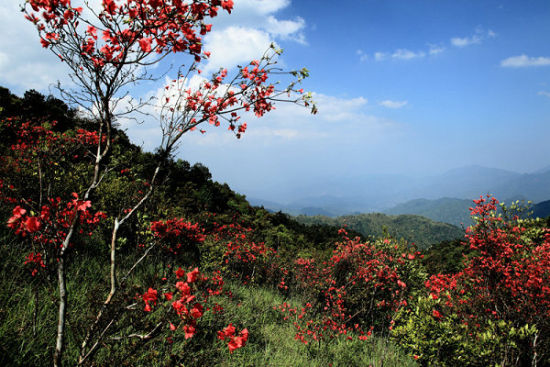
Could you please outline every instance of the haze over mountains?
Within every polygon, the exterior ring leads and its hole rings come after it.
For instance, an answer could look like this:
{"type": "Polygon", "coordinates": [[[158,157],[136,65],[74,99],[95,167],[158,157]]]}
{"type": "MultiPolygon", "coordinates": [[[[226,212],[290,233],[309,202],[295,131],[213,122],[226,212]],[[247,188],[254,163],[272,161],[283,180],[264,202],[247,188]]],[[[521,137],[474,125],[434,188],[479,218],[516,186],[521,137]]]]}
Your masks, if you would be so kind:
{"type": "Polygon", "coordinates": [[[471,200],[488,193],[497,197],[500,201],[527,200],[537,203],[550,199],[550,165],[531,173],[521,173],[500,169],[477,166],[467,166],[448,171],[439,175],[423,177],[412,177],[396,175],[374,175],[348,179],[336,178],[324,180],[316,180],[295,190],[291,200],[284,202],[277,200],[278,194],[276,187],[271,193],[270,197],[265,200],[252,197],[247,198],[254,205],[262,205],[267,209],[295,214],[336,216],[355,213],[382,212],[390,214],[418,214],[437,220],[457,225],[461,223],[468,224],[468,208],[473,204],[471,200]]]}

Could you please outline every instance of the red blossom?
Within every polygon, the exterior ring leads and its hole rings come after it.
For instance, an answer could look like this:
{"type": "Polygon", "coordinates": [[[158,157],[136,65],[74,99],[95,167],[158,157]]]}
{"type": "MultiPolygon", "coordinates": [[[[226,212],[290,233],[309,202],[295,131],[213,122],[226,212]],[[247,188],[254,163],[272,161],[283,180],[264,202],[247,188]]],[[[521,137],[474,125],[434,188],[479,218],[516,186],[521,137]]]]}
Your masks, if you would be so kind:
{"type": "Polygon", "coordinates": [[[198,268],[194,268],[191,272],[187,273],[187,281],[188,283],[192,283],[196,281],[198,276],[199,272],[198,268]]]}
{"type": "Polygon", "coordinates": [[[151,51],[152,38],[150,37],[148,38],[143,38],[139,40],[139,44],[143,52],[147,53],[151,51]]]}
{"type": "Polygon", "coordinates": [[[249,334],[248,329],[244,328],[239,334],[240,335],[235,335],[236,330],[234,326],[230,323],[229,325],[220,331],[217,332],[218,339],[223,340],[228,340],[228,348],[231,353],[235,350],[244,346],[248,339],[249,334]]]}
{"type": "Polygon", "coordinates": [[[142,295],[142,298],[145,303],[145,307],[144,310],[148,312],[151,311],[150,302],[151,302],[156,305],[157,299],[157,290],[154,289],[150,287],[146,293],[142,295]]]}
{"type": "Polygon", "coordinates": [[[195,325],[185,325],[184,328],[185,335],[185,339],[187,339],[191,338],[195,335],[196,331],[196,329],[195,325]]]}
{"type": "Polygon", "coordinates": [[[185,276],[185,272],[180,266],[180,269],[179,267],[175,273],[177,278],[180,279],[178,278],[183,278],[185,276]]]}

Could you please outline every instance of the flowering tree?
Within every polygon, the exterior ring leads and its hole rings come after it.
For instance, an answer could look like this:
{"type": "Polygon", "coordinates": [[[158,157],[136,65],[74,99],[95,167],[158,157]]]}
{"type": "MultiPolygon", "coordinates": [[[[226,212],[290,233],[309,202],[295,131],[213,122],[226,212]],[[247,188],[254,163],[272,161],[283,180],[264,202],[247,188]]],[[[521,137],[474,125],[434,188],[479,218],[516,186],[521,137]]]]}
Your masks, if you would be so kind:
{"type": "MultiPolygon", "coordinates": [[[[118,289],[125,281],[117,279],[117,242],[119,229],[145,205],[158,183],[166,158],[172,155],[182,135],[206,123],[219,126],[223,121],[239,138],[248,125],[240,120],[240,113],[251,110],[258,118],[273,109],[272,103],[286,101],[315,108],[309,97],[295,87],[307,74],[307,70],[288,73],[294,78],[285,88],[269,81],[273,72],[281,73],[276,60],[281,51],[273,47],[257,60],[231,74],[224,68],[208,79],[204,78],[197,89],[188,88],[187,80],[198,73],[201,60],[208,58],[210,54],[202,49],[202,39],[212,28],[208,21],[222,11],[232,12],[233,0],[195,0],[191,1],[171,0],[104,0],[100,2],[61,0],[28,0],[23,6],[24,16],[36,26],[42,46],[54,52],[71,70],[71,77],[76,87],[70,90],[60,88],[62,95],[72,104],[88,111],[94,123],[93,129],[79,133],[79,144],[86,145],[86,159],[82,163],[82,182],[70,192],[56,193],[47,188],[52,177],[40,177],[39,198],[15,197],[13,214],[7,224],[20,236],[31,234],[37,239],[47,239],[49,233],[55,233],[54,251],[51,264],[56,267],[59,292],[59,305],[54,365],[60,365],[63,356],[67,299],[65,280],[67,255],[78,232],[89,231],[83,226],[96,223],[103,218],[111,225],[110,258],[110,291],[82,343],[79,364],[93,354],[110,325],[98,330],[118,289]],[[171,53],[188,54],[191,58],[188,66],[180,68],[176,79],[166,87],[166,93],[155,103],[159,107],[162,138],[158,151],[156,167],[141,194],[122,211],[107,218],[100,212],[90,213],[94,198],[105,179],[116,174],[116,130],[112,127],[117,118],[117,107],[128,93],[129,88],[141,81],[153,78],[148,67],[157,63],[171,53]],[[32,206],[41,207],[40,215],[29,215],[32,206]],[[60,195],[59,200],[52,195],[60,195]]],[[[27,260],[42,268],[43,252],[32,252],[27,260]]],[[[122,113],[129,113],[142,109],[144,105],[135,101],[122,113]]],[[[129,270],[133,269],[146,257],[147,251],[129,270]]],[[[35,150],[39,148],[36,144],[28,144],[28,149],[35,150]]],[[[61,172],[53,171],[54,176],[61,172]]]]}

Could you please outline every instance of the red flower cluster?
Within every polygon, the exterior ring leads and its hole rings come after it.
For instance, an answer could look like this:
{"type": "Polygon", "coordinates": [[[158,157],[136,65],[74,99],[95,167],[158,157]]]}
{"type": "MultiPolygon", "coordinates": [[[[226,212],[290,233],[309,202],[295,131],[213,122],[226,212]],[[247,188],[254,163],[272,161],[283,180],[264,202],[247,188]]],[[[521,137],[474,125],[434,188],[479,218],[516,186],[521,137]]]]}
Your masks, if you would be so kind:
{"type": "Polygon", "coordinates": [[[104,68],[105,66],[137,62],[150,53],[162,54],[187,51],[200,62],[202,49],[202,41],[201,36],[210,31],[211,27],[203,23],[206,17],[216,17],[219,7],[230,13],[233,7],[233,1],[210,0],[186,2],[177,0],[131,0],[125,1],[103,0],[100,15],[102,29],[98,29],[85,19],[81,7],[73,7],[70,0],[28,0],[30,9],[26,8],[26,18],[37,26],[43,47],[55,47],[63,42],[63,37],[67,34],[75,35],[80,32],[74,31],[87,24],[87,28],[80,40],[78,54],[97,68],[104,68]],[[103,36],[99,40],[98,31],[103,36]]]}
{"type": "Polygon", "coordinates": [[[229,340],[228,344],[228,348],[231,353],[235,350],[240,348],[244,346],[248,339],[249,333],[247,328],[242,329],[239,335],[235,335],[236,330],[234,326],[230,323],[229,325],[220,331],[217,332],[218,336],[218,339],[223,340],[221,341],[229,340]]]}
{"type": "Polygon", "coordinates": [[[30,264],[31,268],[31,275],[34,277],[38,272],[40,268],[44,268],[46,267],[43,261],[41,253],[36,253],[32,252],[28,254],[26,259],[24,263],[25,265],[30,264]]]}
{"type": "MultiPolygon", "coordinates": [[[[550,232],[547,228],[537,232],[530,232],[523,221],[517,217],[507,218],[497,214],[498,201],[491,197],[481,197],[470,210],[477,223],[467,231],[465,244],[477,252],[466,261],[464,270],[451,275],[439,274],[433,276],[425,283],[433,299],[445,298],[442,311],[446,314],[458,314],[465,325],[477,325],[488,320],[499,320],[512,321],[515,325],[532,324],[548,325],[550,320],[550,232]]],[[[435,318],[444,317],[437,309],[432,312],[435,318]]]]}
{"type": "Polygon", "coordinates": [[[147,292],[143,294],[142,298],[145,303],[145,307],[144,310],[150,313],[151,309],[149,302],[151,302],[155,305],[157,301],[157,291],[151,288],[149,288],[147,292]]]}
{"type": "Polygon", "coordinates": [[[205,241],[206,237],[204,229],[200,227],[198,223],[194,223],[188,222],[181,218],[176,218],[164,221],[155,221],[151,223],[151,230],[156,238],[160,239],[165,249],[176,256],[179,250],[187,248],[191,246],[197,245],[205,241]]]}
{"type": "MultiPolygon", "coordinates": [[[[197,321],[203,316],[205,311],[209,310],[206,306],[210,297],[222,294],[223,280],[217,275],[209,278],[199,273],[198,267],[186,272],[180,268],[174,272],[176,276],[175,291],[163,293],[164,298],[168,303],[165,304],[167,310],[174,312],[177,317],[178,321],[169,322],[170,330],[175,331],[180,327],[183,328],[185,339],[193,338],[197,331],[197,321]]],[[[148,312],[151,311],[151,306],[150,301],[154,306],[158,301],[157,291],[150,287],[147,292],[141,296],[145,304],[144,310],[148,312]]],[[[214,308],[218,313],[221,309],[220,306],[216,304],[214,308]]]]}
{"type": "Polygon", "coordinates": [[[59,166],[59,157],[72,157],[74,160],[78,158],[81,151],[87,156],[87,148],[91,145],[95,144],[98,139],[97,134],[80,128],[75,136],[68,133],[57,133],[52,131],[51,127],[57,125],[56,120],[49,124],[45,124],[41,125],[31,121],[27,121],[23,122],[15,118],[8,118],[0,122],[0,127],[6,127],[15,135],[16,139],[15,143],[11,145],[11,155],[7,156],[1,157],[6,169],[11,171],[20,172],[23,167],[39,162],[46,166],[59,166]]]}
{"type": "Polygon", "coordinates": [[[16,234],[21,234],[24,238],[27,234],[31,234],[38,231],[41,226],[41,222],[37,217],[31,216],[26,216],[27,210],[22,208],[18,204],[13,210],[13,215],[8,220],[7,225],[10,229],[14,230],[16,234]]]}
{"type": "MultiPolygon", "coordinates": [[[[27,216],[27,210],[18,205],[13,210],[13,215],[8,220],[7,226],[17,233],[24,237],[29,234],[32,234],[41,230],[44,225],[45,232],[40,234],[35,238],[42,238],[44,243],[51,243],[56,241],[54,239],[63,237],[61,232],[68,229],[77,214],[80,224],[85,224],[89,227],[93,227],[97,225],[101,219],[107,218],[105,214],[101,212],[97,212],[93,215],[88,211],[91,206],[91,201],[86,201],[78,200],[78,195],[73,193],[73,199],[67,203],[65,209],[60,206],[61,202],[61,198],[50,199],[48,205],[43,205],[39,216],[27,216]],[[49,240],[45,238],[50,236],[49,240]]],[[[84,228],[80,228],[80,233],[84,232],[84,228]]]]}

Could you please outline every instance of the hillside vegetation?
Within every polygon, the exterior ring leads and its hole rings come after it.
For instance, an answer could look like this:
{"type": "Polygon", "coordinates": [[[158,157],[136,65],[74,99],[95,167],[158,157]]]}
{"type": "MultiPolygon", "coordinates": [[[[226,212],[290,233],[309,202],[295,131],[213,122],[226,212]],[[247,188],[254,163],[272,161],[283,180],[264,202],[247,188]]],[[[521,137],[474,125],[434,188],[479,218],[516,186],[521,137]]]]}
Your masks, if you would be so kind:
{"type": "Polygon", "coordinates": [[[323,216],[297,216],[296,220],[301,223],[309,225],[318,224],[322,224],[339,227],[345,227],[358,232],[369,238],[375,238],[387,236],[410,243],[415,243],[419,248],[424,249],[428,248],[434,244],[463,237],[464,233],[462,229],[446,223],[436,222],[430,219],[417,215],[389,215],[378,213],[367,213],[369,214],[347,215],[334,218],[323,216]]]}
{"type": "Polygon", "coordinates": [[[395,206],[384,211],[385,214],[395,215],[404,214],[411,214],[423,216],[438,222],[442,222],[451,224],[460,228],[465,228],[473,224],[469,213],[469,209],[472,205],[472,201],[467,199],[445,198],[432,200],[422,199],[412,200],[395,206]]]}

